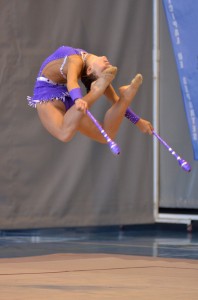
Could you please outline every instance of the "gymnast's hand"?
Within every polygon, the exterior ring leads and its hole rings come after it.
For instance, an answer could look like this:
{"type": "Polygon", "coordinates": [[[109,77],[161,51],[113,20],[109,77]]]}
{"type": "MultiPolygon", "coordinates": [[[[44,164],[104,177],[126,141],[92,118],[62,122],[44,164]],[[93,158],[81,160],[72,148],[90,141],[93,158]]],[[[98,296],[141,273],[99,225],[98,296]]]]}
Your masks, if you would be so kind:
{"type": "Polygon", "coordinates": [[[84,113],[85,115],[88,108],[88,106],[87,102],[81,99],[77,99],[75,102],[76,109],[79,111],[84,113]]]}
{"type": "Polygon", "coordinates": [[[138,122],[137,121],[136,125],[140,130],[140,131],[144,133],[149,133],[147,134],[152,135],[152,132],[154,129],[151,123],[148,121],[141,118],[140,118],[138,122]]]}

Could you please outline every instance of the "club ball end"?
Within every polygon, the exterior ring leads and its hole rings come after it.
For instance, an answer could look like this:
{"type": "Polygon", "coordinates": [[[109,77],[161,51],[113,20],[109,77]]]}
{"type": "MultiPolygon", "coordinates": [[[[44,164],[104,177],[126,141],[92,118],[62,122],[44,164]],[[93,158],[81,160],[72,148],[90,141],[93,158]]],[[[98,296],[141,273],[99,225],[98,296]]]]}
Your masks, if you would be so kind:
{"type": "Polygon", "coordinates": [[[184,171],[189,172],[191,171],[191,167],[189,163],[182,159],[180,161],[179,159],[179,164],[184,171]]]}
{"type": "Polygon", "coordinates": [[[112,142],[110,145],[111,152],[115,155],[116,155],[116,156],[120,154],[120,149],[116,143],[112,142]]]}

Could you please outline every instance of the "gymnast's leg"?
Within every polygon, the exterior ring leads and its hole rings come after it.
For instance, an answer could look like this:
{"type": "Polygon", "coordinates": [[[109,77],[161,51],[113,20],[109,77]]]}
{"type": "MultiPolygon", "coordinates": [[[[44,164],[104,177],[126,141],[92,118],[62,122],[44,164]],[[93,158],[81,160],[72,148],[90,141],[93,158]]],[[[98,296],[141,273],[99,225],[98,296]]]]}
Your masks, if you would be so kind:
{"type": "MultiPolygon", "coordinates": [[[[66,110],[64,104],[60,101],[50,101],[46,103],[37,104],[37,109],[39,117],[44,127],[55,137],[61,141],[66,142],[70,141],[79,129],[80,123],[82,118],[84,117],[85,109],[90,107],[104,92],[107,87],[115,77],[117,71],[117,67],[110,67],[104,71],[100,78],[97,79],[90,92],[86,95],[80,100],[67,111],[66,110]],[[86,104],[86,106],[82,107],[86,104]]],[[[95,126],[91,126],[89,121],[88,126],[94,130],[95,130],[96,139],[101,140],[100,133],[96,130],[95,126]]]]}
{"type": "MultiPolygon", "coordinates": [[[[142,76],[139,74],[134,78],[129,85],[120,87],[119,89],[120,95],[119,101],[118,101],[112,105],[110,109],[106,112],[102,126],[108,135],[113,139],[114,139],[117,133],[121,123],[125,115],[126,110],[129,106],[134,98],[139,88],[142,83],[142,76]]],[[[93,139],[99,141],[97,142],[107,143],[101,135],[98,136],[98,132],[97,128],[90,123],[92,123],[87,116],[85,116],[81,119],[79,131],[84,134],[93,139]]]]}

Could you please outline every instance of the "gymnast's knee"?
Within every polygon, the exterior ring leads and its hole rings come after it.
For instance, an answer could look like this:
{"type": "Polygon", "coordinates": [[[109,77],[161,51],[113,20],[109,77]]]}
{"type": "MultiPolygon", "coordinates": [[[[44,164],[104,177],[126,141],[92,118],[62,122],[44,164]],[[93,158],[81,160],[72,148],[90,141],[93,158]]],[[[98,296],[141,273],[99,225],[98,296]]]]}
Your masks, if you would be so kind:
{"type": "Polygon", "coordinates": [[[74,132],[67,130],[69,131],[64,132],[66,131],[62,131],[57,134],[56,137],[58,140],[64,143],[70,142],[73,138],[75,134],[75,132],[74,132]]]}

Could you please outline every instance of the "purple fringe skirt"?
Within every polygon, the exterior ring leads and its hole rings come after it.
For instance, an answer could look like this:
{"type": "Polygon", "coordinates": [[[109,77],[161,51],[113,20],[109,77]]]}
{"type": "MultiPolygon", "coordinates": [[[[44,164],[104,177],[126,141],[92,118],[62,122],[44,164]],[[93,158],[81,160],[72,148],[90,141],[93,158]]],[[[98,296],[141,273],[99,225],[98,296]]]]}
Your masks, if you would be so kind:
{"type": "Polygon", "coordinates": [[[63,102],[65,106],[66,110],[68,110],[74,103],[70,96],[68,91],[65,85],[63,84],[57,84],[48,79],[44,77],[38,77],[34,87],[34,92],[32,97],[29,96],[27,97],[28,105],[35,108],[38,103],[45,103],[51,101],[59,100],[63,102]]]}

